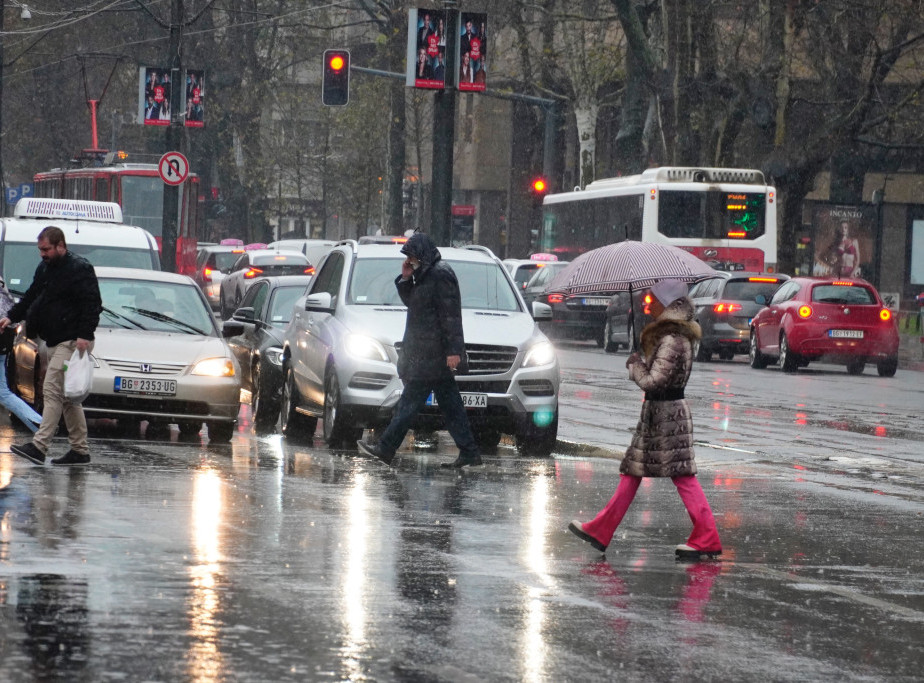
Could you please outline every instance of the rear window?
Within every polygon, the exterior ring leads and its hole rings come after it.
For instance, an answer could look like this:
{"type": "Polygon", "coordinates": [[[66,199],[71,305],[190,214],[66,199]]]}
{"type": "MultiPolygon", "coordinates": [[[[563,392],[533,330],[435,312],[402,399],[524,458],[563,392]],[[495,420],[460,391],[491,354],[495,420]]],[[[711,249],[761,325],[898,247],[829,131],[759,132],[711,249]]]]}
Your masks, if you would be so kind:
{"type": "Polygon", "coordinates": [[[523,265],[517,267],[514,273],[514,281],[522,288],[525,283],[531,278],[540,267],[538,264],[536,265],[523,265]]]}
{"type": "Polygon", "coordinates": [[[229,273],[231,268],[240,256],[240,253],[230,251],[228,252],[213,252],[209,261],[211,266],[221,272],[229,273]]]}
{"type": "Polygon", "coordinates": [[[251,263],[253,265],[261,266],[284,265],[297,265],[306,266],[307,259],[301,255],[295,255],[278,254],[274,255],[262,255],[252,256],[251,263]]]}
{"type": "Polygon", "coordinates": [[[871,290],[865,287],[857,285],[849,286],[848,285],[816,285],[812,291],[812,301],[820,303],[861,304],[874,304],[878,303],[876,297],[871,290]]]}
{"type": "Polygon", "coordinates": [[[740,301],[752,301],[759,295],[764,295],[768,301],[779,287],[781,282],[770,283],[766,282],[754,282],[746,280],[731,280],[726,285],[724,289],[723,298],[740,301]]]}

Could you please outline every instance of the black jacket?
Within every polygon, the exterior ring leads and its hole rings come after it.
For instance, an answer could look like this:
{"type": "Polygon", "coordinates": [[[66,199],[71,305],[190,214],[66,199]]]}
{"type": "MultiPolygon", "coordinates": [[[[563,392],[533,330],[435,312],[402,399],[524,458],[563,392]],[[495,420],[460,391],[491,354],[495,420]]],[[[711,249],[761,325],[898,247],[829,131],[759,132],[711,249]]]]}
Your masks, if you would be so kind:
{"type": "Polygon", "coordinates": [[[22,298],[9,312],[8,316],[13,323],[26,319],[26,331],[29,336],[39,336],[50,346],[80,338],[93,341],[102,306],[98,283],[93,266],[85,259],[68,251],[65,255],[51,265],[41,262],[37,268],[31,285],[22,298]]]}
{"type": "Polygon", "coordinates": [[[410,238],[401,251],[420,260],[421,266],[406,281],[399,275],[395,280],[398,293],[407,308],[407,320],[398,367],[398,375],[404,380],[435,380],[452,375],[446,364],[446,356],[459,355],[462,359],[459,373],[465,372],[464,364],[466,359],[461,312],[461,303],[458,282],[452,267],[441,261],[441,255],[431,239],[426,234],[416,233],[410,238]]]}

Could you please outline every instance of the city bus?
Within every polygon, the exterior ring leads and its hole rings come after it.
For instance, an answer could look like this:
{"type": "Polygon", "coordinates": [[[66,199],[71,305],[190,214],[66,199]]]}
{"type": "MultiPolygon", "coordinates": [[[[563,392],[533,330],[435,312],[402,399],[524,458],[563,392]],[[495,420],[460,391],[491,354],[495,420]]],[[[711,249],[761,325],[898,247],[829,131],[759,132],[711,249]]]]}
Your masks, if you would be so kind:
{"type": "MultiPolygon", "coordinates": [[[[57,198],[112,202],[119,204],[125,223],[144,228],[154,235],[160,249],[162,245],[163,221],[163,200],[164,182],[159,176],[157,164],[116,163],[107,165],[53,170],[34,174],[34,197],[57,198]]],[[[176,249],[176,271],[183,274],[194,275],[201,221],[199,195],[199,177],[191,173],[180,187],[176,249]]]]}
{"type": "Polygon", "coordinates": [[[596,180],[583,189],[547,195],[543,203],[543,219],[533,251],[556,254],[560,260],[571,260],[585,251],[626,239],[675,245],[697,255],[717,270],[736,271],[775,272],[777,263],[776,189],[766,183],[763,173],[757,170],[720,168],[661,167],[649,169],[638,175],[596,180]]]}

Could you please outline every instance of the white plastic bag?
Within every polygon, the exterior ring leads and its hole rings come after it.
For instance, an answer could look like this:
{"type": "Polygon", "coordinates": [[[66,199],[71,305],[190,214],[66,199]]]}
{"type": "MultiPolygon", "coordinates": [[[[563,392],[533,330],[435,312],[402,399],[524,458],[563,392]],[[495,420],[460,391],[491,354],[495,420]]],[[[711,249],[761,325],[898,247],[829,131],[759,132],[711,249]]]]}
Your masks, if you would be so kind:
{"type": "Polygon", "coordinates": [[[64,364],[65,377],[64,388],[65,400],[74,403],[81,403],[87,398],[91,389],[93,365],[88,351],[81,353],[76,349],[69,360],[64,364]]]}

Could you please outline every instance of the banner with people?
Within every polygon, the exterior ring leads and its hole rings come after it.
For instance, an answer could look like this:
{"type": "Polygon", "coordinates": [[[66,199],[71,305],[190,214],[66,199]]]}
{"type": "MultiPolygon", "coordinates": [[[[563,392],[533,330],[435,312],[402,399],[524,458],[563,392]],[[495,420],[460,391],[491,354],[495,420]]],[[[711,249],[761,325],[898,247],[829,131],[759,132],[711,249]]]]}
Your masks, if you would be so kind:
{"type": "Polygon", "coordinates": [[[875,206],[833,205],[819,204],[813,208],[813,259],[812,274],[818,276],[831,276],[872,280],[875,275],[874,270],[877,220],[875,206]]]}
{"type": "Polygon", "coordinates": [[[187,70],[185,82],[185,127],[204,127],[204,106],[205,84],[205,72],[201,70],[187,70]]]}
{"type": "Polygon", "coordinates": [[[462,12],[460,16],[459,37],[459,56],[456,62],[458,74],[457,86],[460,91],[484,91],[486,87],[487,49],[487,14],[482,13],[462,12]]]}
{"type": "Polygon", "coordinates": [[[446,82],[445,72],[446,56],[446,11],[424,8],[413,8],[409,11],[408,32],[408,49],[406,79],[406,85],[417,88],[442,89],[446,82]]]}
{"type": "Polygon", "coordinates": [[[201,70],[186,70],[184,82],[176,92],[180,101],[174,102],[174,92],[171,69],[160,67],[139,67],[138,122],[147,126],[166,126],[170,124],[175,113],[184,120],[184,125],[188,127],[204,127],[205,72],[201,70]]]}

